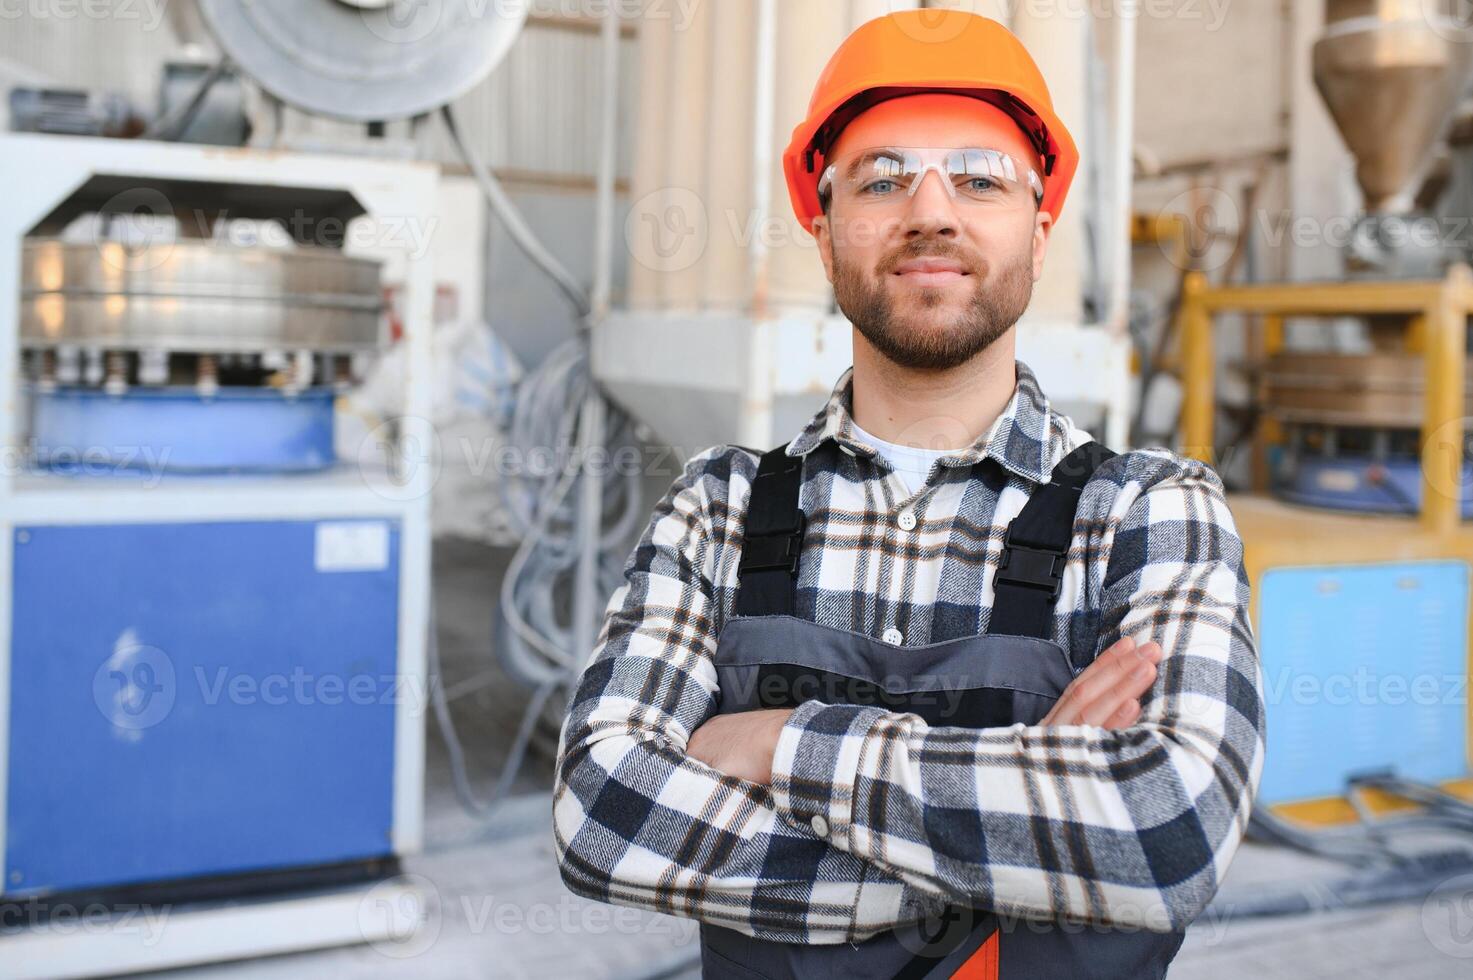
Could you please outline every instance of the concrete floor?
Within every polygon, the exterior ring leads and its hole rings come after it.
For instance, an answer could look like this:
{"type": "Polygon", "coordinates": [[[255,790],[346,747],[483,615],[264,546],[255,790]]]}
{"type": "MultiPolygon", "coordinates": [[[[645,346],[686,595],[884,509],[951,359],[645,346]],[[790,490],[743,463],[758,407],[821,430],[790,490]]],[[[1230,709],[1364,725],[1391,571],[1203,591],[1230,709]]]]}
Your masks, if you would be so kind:
{"type": "MultiPolygon", "coordinates": [[[[405,864],[434,900],[425,933],[405,945],[363,946],[160,974],[159,978],[197,977],[212,980],[266,980],[399,978],[584,977],[590,978],[695,977],[696,929],[692,922],[585,902],[566,893],[557,875],[548,826],[550,765],[546,758],[533,759],[517,783],[520,795],[487,823],[470,818],[456,801],[442,739],[430,720],[425,852],[405,864]]],[[[1430,899],[1359,911],[1275,919],[1247,919],[1233,915],[1233,906],[1259,887],[1285,884],[1302,887],[1342,873],[1335,865],[1285,850],[1250,844],[1241,849],[1215,908],[1194,925],[1169,974],[1175,980],[1206,980],[1219,977],[1286,978],[1473,978],[1473,877],[1455,879],[1430,899]]],[[[439,638],[447,684],[453,687],[481,678],[474,692],[455,701],[452,710],[471,761],[472,784],[484,795],[495,779],[527,693],[504,676],[489,653],[491,610],[509,552],[461,542],[437,543],[435,565],[439,638]]]]}

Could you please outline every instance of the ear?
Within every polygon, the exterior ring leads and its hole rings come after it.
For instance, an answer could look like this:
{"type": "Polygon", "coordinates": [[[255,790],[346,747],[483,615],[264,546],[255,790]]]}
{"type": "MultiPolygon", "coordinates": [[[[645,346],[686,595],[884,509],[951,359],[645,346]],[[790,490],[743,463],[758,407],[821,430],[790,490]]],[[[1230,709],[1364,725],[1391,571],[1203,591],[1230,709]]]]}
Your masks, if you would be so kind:
{"type": "Polygon", "coordinates": [[[1035,282],[1039,281],[1042,275],[1044,262],[1053,225],[1053,217],[1049,212],[1039,211],[1036,216],[1033,232],[1033,278],[1035,282]]]}
{"type": "Polygon", "coordinates": [[[829,216],[821,214],[813,219],[813,234],[817,243],[819,255],[823,264],[828,281],[832,284],[834,276],[832,242],[832,236],[829,216]]]}

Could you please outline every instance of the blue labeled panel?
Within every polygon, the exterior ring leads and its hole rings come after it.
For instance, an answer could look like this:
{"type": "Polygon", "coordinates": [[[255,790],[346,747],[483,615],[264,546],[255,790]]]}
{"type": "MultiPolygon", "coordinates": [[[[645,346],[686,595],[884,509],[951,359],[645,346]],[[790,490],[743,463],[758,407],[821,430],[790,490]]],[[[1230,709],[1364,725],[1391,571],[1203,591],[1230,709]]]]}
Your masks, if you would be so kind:
{"type": "Polygon", "coordinates": [[[1467,775],[1469,571],[1465,562],[1436,562],[1274,569],[1261,577],[1259,638],[1267,705],[1267,751],[1259,798],[1270,803],[1342,794],[1349,775],[1383,768],[1413,779],[1439,781],[1467,775]]]}
{"type": "Polygon", "coordinates": [[[21,894],[327,864],[390,853],[396,703],[424,693],[397,677],[399,529],[395,521],[343,521],[20,528],[15,537],[5,893],[21,894]]]}

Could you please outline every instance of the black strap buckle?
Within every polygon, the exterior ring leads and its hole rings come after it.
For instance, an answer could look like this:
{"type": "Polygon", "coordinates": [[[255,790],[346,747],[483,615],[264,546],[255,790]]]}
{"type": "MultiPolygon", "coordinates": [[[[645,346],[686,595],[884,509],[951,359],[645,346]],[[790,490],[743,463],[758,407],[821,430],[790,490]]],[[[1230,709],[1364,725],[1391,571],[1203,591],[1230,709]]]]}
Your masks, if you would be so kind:
{"type": "Polygon", "coordinates": [[[1010,523],[1005,537],[1002,562],[995,577],[996,582],[1013,584],[1045,591],[1055,600],[1061,593],[1063,572],[1066,564],[1066,554],[1019,544],[1013,541],[1013,528],[1010,523]]]}
{"type": "Polygon", "coordinates": [[[797,511],[797,527],[791,532],[783,532],[750,536],[744,541],[738,569],[739,575],[751,571],[784,570],[796,576],[806,525],[806,515],[801,511],[797,511]]]}

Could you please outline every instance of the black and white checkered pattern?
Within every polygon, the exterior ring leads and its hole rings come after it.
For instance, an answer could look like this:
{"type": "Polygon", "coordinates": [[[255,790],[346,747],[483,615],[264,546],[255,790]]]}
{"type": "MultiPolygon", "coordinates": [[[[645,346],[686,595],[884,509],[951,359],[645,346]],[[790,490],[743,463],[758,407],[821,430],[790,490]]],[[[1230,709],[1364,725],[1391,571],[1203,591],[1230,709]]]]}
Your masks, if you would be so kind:
{"type": "MultiPolygon", "coordinates": [[[[717,711],[713,651],[734,604],[745,507],[758,459],[736,446],[715,446],[693,458],[662,500],[626,568],[563,728],[554,805],[555,838],[565,882],[580,895],[700,919],[768,939],[828,943],[858,940],[955,903],[1024,917],[1061,917],[1158,930],[1185,928],[1213,896],[1245,829],[1264,753],[1262,678],[1250,622],[1241,544],[1217,474],[1208,466],[1160,448],[1127,452],[1103,464],[1080,501],[1053,634],[1078,671],[1122,635],[1159,642],[1166,653],[1137,725],[1117,732],[1086,726],[996,728],[930,727],[915,715],[810,701],[795,711],[781,735],[770,789],[724,775],[684,755],[690,734],[717,711]]],[[[918,645],[986,632],[1005,527],[1061,458],[1091,437],[1050,408],[1030,370],[1019,361],[1015,398],[984,437],[938,462],[928,483],[912,495],[872,447],[853,438],[850,369],[840,378],[828,403],[787,449],[806,456],[801,502],[808,517],[795,614],[818,623],[918,645]],[[910,531],[897,520],[907,510],[918,519],[910,531]]]]}

